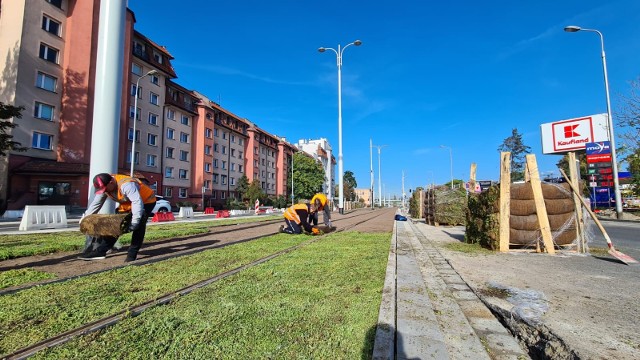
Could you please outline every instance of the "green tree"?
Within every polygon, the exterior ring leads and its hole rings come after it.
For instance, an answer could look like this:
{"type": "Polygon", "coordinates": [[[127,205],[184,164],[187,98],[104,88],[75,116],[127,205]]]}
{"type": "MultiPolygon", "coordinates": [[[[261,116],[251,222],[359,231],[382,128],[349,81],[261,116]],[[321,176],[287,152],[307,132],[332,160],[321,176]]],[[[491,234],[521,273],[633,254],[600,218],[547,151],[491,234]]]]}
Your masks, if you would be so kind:
{"type": "Polygon", "coordinates": [[[325,181],[325,171],[320,163],[301,152],[294,153],[293,168],[294,198],[299,200],[302,199],[310,199],[315,194],[322,191],[322,186],[325,181]]]}
{"type": "Polygon", "coordinates": [[[254,205],[256,199],[262,200],[266,198],[265,194],[262,190],[259,180],[254,179],[249,186],[245,194],[245,198],[248,202],[249,209],[252,209],[254,205]]]}
{"type": "Polygon", "coordinates": [[[238,180],[236,183],[236,190],[242,200],[248,200],[245,196],[249,187],[249,180],[248,178],[244,173],[238,180]]]}
{"type": "Polygon", "coordinates": [[[511,181],[524,180],[524,172],[527,153],[531,153],[531,148],[525,145],[522,139],[522,135],[518,133],[517,128],[513,128],[511,136],[506,138],[498,148],[499,152],[511,152],[511,181]]]}
{"type": "Polygon", "coordinates": [[[621,99],[620,103],[622,104],[616,114],[615,118],[621,130],[616,134],[618,138],[622,140],[620,145],[622,145],[618,154],[622,154],[628,165],[628,171],[630,171],[632,176],[631,183],[632,193],[637,196],[640,195],[640,78],[630,82],[631,89],[629,95],[620,95],[621,99]]]}
{"type": "Polygon", "coordinates": [[[18,125],[8,120],[14,118],[21,118],[21,113],[25,108],[22,106],[17,107],[0,102],[0,156],[7,156],[8,152],[12,150],[17,151],[26,151],[27,148],[21,146],[22,144],[13,140],[13,136],[8,134],[9,130],[14,128],[18,125]]]}
{"type": "Polygon", "coordinates": [[[343,187],[344,195],[345,199],[349,199],[352,201],[356,201],[356,195],[355,190],[357,187],[357,182],[353,172],[348,170],[344,172],[343,181],[343,187]]]}
{"type": "MultiPolygon", "coordinates": [[[[575,158],[579,161],[580,167],[580,173],[583,178],[587,174],[587,170],[586,153],[577,153],[575,158]]],[[[569,161],[568,156],[566,153],[556,164],[559,169],[561,169],[568,175],[570,174],[569,165],[569,161]]]]}

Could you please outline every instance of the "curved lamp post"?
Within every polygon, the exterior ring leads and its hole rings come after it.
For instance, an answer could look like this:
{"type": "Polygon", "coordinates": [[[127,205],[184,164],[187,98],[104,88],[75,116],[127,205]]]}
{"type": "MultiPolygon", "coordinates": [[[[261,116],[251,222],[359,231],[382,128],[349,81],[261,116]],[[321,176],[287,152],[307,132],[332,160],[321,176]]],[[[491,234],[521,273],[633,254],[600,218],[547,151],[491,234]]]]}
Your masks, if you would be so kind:
{"type": "Polygon", "coordinates": [[[136,89],[134,105],[133,128],[131,154],[130,176],[133,177],[134,175],[135,153],[136,141],[136,135],[137,113],[137,107],[139,87],[139,83],[141,79],[147,76],[153,75],[157,73],[157,70],[151,70],[138,78],[136,82],[136,89]]]}
{"type": "Polygon", "coordinates": [[[442,148],[448,148],[450,153],[450,166],[451,184],[451,188],[453,191],[454,186],[453,175],[453,167],[452,152],[452,148],[448,146],[442,145],[439,146],[442,148]]]}
{"type": "Polygon", "coordinates": [[[336,53],[337,58],[338,78],[338,132],[339,138],[338,142],[339,152],[338,156],[339,174],[339,202],[338,206],[340,215],[344,213],[344,205],[343,201],[344,197],[343,180],[343,163],[342,140],[342,110],[341,87],[341,78],[342,56],[345,49],[351,45],[360,46],[363,41],[357,40],[348,44],[342,48],[339,44],[337,49],[321,47],[317,50],[321,53],[330,50],[336,53]]]}
{"type": "Polygon", "coordinates": [[[584,31],[597,33],[599,35],[601,43],[601,53],[603,68],[605,88],[608,120],[607,118],[608,134],[611,147],[612,165],[612,169],[614,184],[614,188],[616,207],[616,212],[618,219],[622,218],[622,213],[623,213],[621,196],[619,184],[615,141],[614,134],[613,121],[611,109],[608,78],[603,34],[599,30],[582,28],[578,26],[566,26],[563,31],[572,32],[584,31]]]}

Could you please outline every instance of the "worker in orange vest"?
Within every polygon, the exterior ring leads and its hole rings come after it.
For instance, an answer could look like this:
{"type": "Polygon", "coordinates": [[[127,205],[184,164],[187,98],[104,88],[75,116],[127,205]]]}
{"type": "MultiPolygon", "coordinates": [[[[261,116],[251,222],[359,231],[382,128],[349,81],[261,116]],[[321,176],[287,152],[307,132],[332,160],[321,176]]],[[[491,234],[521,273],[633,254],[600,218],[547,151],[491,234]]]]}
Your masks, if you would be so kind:
{"type": "Polygon", "coordinates": [[[328,203],[328,200],[326,195],[322,193],[316,193],[312,198],[310,202],[315,207],[316,211],[310,213],[308,222],[313,225],[318,225],[318,215],[319,211],[323,211],[323,220],[325,225],[331,227],[331,222],[330,207],[328,203]]]}
{"type": "Polygon", "coordinates": [[[285,210],[284,215],[286,226],[281,226],[279,231],[291,234],[301,234],[303,230],[308,233],[313,233],[313,229],[307,220],[309,216],[315,209],[314,204],[307,204],[301,203],[293,205],[285,210]]]}

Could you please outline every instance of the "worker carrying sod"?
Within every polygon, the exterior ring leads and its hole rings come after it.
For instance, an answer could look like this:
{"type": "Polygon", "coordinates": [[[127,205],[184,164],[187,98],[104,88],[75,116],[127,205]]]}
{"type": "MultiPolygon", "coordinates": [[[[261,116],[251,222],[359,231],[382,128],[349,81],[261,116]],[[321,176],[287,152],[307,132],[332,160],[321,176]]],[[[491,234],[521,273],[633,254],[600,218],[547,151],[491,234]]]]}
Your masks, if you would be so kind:
{"type": "Polygon", "coordinates": [[[316,193],[312,198],[310,202],[314,206],[316,211],[309,213],[309,218],[308,222],[316,227],[318,224],[318,215],[319,211],[323,211],[323,220],[325,225],[331,228],[331,222],[330,207],[328,203],[328,200],[326,195],[322,193],[316,193]]]}
{"type": "MultiPolygon", "coordinates": [[[[81,221],[81,229],[86,216],[98,213],[108,197],[119,204],[118,213],[131,213],[130,223],[125,232],[132,231],[131,244],[125,262],[135,261],[142,245],[146,231],[146,223],[155,205],[156,200],[154,190],[136,178],[127,175],[100,173],[93,178],[93,183],[95,190],[95,196],[92,202],[88,207],[81,221]]],[[[107,236],[96,236],[97,248],[88,247],[79,258],[83,260],[91,260],[104,259],[107,253],[113,246],[117,240],[117,236],[111,235],[107,236]]]]}
{"type": "Polygon", "coordinates": [[[316,210],[313,204],[301,203],[293,205],[285,210],[284,215],[286,226],[281,226],[280,231],[285,233],[294,234],[301,234],[303,230],[308,233],[318,233],[318,230],[312,227],[307,220],[311,213],[315,212],[316,210]]]}

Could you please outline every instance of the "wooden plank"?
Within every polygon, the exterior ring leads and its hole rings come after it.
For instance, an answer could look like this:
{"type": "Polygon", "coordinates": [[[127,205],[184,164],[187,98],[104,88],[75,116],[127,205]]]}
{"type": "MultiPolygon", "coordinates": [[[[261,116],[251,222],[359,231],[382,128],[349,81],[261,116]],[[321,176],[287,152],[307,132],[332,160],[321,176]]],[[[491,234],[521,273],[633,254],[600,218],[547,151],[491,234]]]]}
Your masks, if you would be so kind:
{"type": "Polygon", "coordinates": [[[530,182],[533,192],[534,199],[536,207],[536,212],[544,246],[546,251],[550,254],[555,254],[555,251],[550,226],[543,195],[536,158],[533,154],[526,155],[527,166],[531,181],[530,182]]]}
{"type": "Polygon", "coordinates": [[[501,152],[500,171],[500,183],[499,216],[499,222],[500,226],[499,231],[499,252],[509,252],[510,230],[510,199],[511,171],[510,165],[511,161],[511,152],[501,152]]]}
{"type": "Polygon", "coordinates": [[[476,171],[477,167],[476,163],[471,163],[470,172],[469,191],[469,192],[473,193],[475,192],[476,180],[476,171]]]}
{"type": "MultiPolygon", "coordinates": [[[[578,251],[583,253],[587,251],[586,247],[586,243],[584,233],[584,221],[582,215],[582,207],[580,201],[578,197],[579,195],[574,192],[572,192],[574,202],[574,206],[576,214],[575,220],[576,232],[576,237],[578,240],[578,251]]],[[[571,182],[575,188],[579,188],[579,184],[578,165],[576,161],[576,157],[574,152],[568,152],[569,173],[571,182]]]]}

